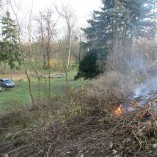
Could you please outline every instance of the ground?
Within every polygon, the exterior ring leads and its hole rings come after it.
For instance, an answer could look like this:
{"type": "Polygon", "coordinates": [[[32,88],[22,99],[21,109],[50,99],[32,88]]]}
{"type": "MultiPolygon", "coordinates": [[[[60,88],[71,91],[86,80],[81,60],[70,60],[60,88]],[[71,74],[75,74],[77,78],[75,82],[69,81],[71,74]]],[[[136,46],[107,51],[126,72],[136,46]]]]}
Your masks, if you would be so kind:
{"type": "Polygon", "coordinates": [[[17,112],[1,115],[0,120],[0,155],[3,157],[42,157],[103,157],[157,157],[156,134],[156,129],[143,123],[141,128],[140,135],[138,127],[137,120],[142,120],[138,117],[140,112],[135,112],[120,118],[114,118],[109,115],[105,115],[105,111],[103,115],[95,115],[91,116],[81,115],[73,116],[66,120],[64,123],[58,120],[53,123],[50,119],[42,125],[32,124],[27,125],[27,127],[22,127],[21,118],[22,117],[19,112],[17,112]],[[137,117],[134,120],[133,117],[137,117]],[[152,130],[154,132],[152,135],[152,130]]]}
{"type": "MultiPolygon", "coordinates": [[[[28,83],[25,74],[13,74],[13,79],[16,85],[14,88],[8,90],[4,90],[4,88],[0,94],[1,95],[0,100],[0,112],[5,111],[3,110],[8,110],[8,108],[16,106],[19,106],[32,103],[31,102],[31,98],[29,92],[28,83]]],[[[42,80],[39,85],[37,79],[32,77],[31,80],[31,87],[32,93],[34,98],[37,99],[40,97],[47,97],[48,93],[47,94],[48,84],[48,80],[42,79],[42,80]]],[[[65,78],[58,78],[54,79],[51,79],[51,94],[52,96],[56,95],[60,95],[60,96],[66,93],[66,83],[65,78]]],[[[85,85],[89,83],[90,81],[87,80],[85,81],[82,80],[74,81],[74,76],[76,75],[76,71],[72,71],[68,73],[68,84],[69,88],[73,88],[85,85]]],[[[1,73],[0,77],[7,77],[7,79],[10,75],[11,74],[3,75],[1,73]]]]}
{"type": "MultiPolygon", "coordinates": [[[[15,73],[17,74],[12,74],[12,79],[15,80],[20,80],[26,78],[26,75],[23,73],[15,73]]],[[[0,78],[11,78],[11,74],[0,74],[0,78]]]]}
{"type": "MultiPolygon", "coordinates": [[[[149,107],[156,102],[156,96],[152,95],[153,99],[147,99],[147,101],[143,101],[143,105],[139,108],[138,102],[134,101],[134,110],[129,112],[129,111],[122,112],[121,114],[115,115],[116,106],[108,105],[110,101],[111,101],[118,97],[113,97],[113,93],[107,93],[111,94],[108,102],[103,98],[106,96],[91,95],[87,92],[89,88],[82,88],[72,89],[66,94],[66,87],[65,78],[52,79],[52,93],[57,94],[52,96],[51,101],[36,101],[39,99],[36,99],[35,104],[31,105],[22,106],[22,103],[18,102],[20,106],[17,105],[17,101],[23,96],[29,95],[27,89],[28,83],[24,81],[15,81],[17,86],[9,91],[1,91],[1,105],[5,108],[0,108],[6,113],[0,113],[0,155],[3,157],[68,157],[146,157],[157,157],[157,115],[156,109],[149,107]],[[3,103],[2,97],[6,101],[7,98],[9,103],[3,103]],[[11,110],[5,110],[7,106],[11,106],[11,110]]],[[[70,73],[68,82],[71,87],[80,87],[80,85],[89,83],[80,80],[76,82],[72,79],[74,73],[70,73]]],[[[32,83],[33,87],[32,89],[34,97],[37,98],[38,91],[37,80],[32,78],[32,83]]],[[[120,99],[122,104],[128,103],[133,104],[127,99],[120,99]]],[[[22,98],[23,101],[28,102],[28,99],[22,98]]],[[[41,98],[45,98],[43,94],[41,98]]],[[[115,103],[117,104],[117,98],[115,103]]]]}

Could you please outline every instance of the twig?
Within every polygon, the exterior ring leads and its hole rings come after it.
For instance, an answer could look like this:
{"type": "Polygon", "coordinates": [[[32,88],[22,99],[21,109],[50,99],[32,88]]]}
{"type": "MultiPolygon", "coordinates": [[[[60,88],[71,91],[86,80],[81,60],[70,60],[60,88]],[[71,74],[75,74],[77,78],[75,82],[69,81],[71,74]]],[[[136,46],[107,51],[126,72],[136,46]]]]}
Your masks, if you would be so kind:
{"type": "Polygon", "coordinates": [[[52,143],[51,143],[48,149],[47,156],[48,157],[49,157],[49,153],[52,146],[52,143]]]}
{"type": "Polygon", "coordinates": [[[5,154],[10,154],[16,152],[16,151],[27,147],[32,146],[32,144],[28,144],[30,145],[26,145],[15,149],[5,154]]]}

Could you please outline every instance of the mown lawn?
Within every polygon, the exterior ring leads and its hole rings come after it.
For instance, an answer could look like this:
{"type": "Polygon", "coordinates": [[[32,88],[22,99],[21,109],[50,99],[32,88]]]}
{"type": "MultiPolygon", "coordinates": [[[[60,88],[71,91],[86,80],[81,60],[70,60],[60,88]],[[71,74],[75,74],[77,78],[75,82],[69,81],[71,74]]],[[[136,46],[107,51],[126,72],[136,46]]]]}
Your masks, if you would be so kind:
{"type": "MultiPolygon", "coordinates": [[[[15,81],[16,86],[13,88],[6,90],[6,92],[3,88],[1,93],[0,91],[0,112],[4,111],[5,110],[9,107],[11,106],[12,107],[15,105],[23,105],[28,104],[32,101],[31,100],[29,92],[28,84],[27,80],[23,81],[15,81]]],[[[42,97],[46,97],[48,92],[48,79],[42,79],[42,81],[40,83],[40,88],[38,82],[39,81],[35,78],[33,78],[31,79],[32,93],[34,98],[42,97]]],[[[55,79],[51,79],[51,95],[63,95],[66,91],[66,83],[65,78],[57,78],[55,79]]],[[[74,81],[74,77],[76,73],[77,72],[69,72],[68,75],[68,82],[69,88],[74,88],[86,85],[90,83],[90,81],[88,80],[80,80],[74,81]]]]}

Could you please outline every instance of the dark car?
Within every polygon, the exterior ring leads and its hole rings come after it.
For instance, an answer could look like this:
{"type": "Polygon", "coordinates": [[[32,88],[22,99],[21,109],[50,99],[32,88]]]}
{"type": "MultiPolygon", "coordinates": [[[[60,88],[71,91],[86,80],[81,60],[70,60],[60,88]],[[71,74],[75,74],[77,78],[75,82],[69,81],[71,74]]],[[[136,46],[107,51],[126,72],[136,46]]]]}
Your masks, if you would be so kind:
{"type": "Polygon", "coordinates": [[[3,87],[7,88],[11,88],[15,86],[15,84],[12,80],[8,79],[0,79],[0,86],[3,87]]]}

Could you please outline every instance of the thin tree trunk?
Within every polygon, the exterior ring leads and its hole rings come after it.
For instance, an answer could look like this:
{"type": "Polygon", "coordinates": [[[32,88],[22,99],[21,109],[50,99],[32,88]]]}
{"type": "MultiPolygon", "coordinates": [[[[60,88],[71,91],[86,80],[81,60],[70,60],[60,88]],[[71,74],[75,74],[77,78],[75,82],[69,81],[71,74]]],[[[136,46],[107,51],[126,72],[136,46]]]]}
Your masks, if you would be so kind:
{"type": "MultiPolygon", "coordinates": [[[[48,77],[49,75],[48,80],[48,95],[49,103],[50,105],[51,95],[51,73],[50,60],[50,54],[49,50],[47,50],[47,54],[48,68],[48,77]]],[[[48,49],[49,49],[49,48],[48,47],[48,49]]]]}
{"type": "Polygon", "coordinates": [[[71,56],[71,29],[69,27],[69,35],[68,48],[68,58],[67,67],[67,71],[69,69],[71,56]]]}
{"type": "Polygon", "coordinates": [[[6,75],[7,65],[5,61],[4,70],[4,75],[6,78],[6,75]]]}
{"type": "Polygon", "coordinates": [[[11,80],[13,80],[13,68],[11,68],[11,80]]]}

